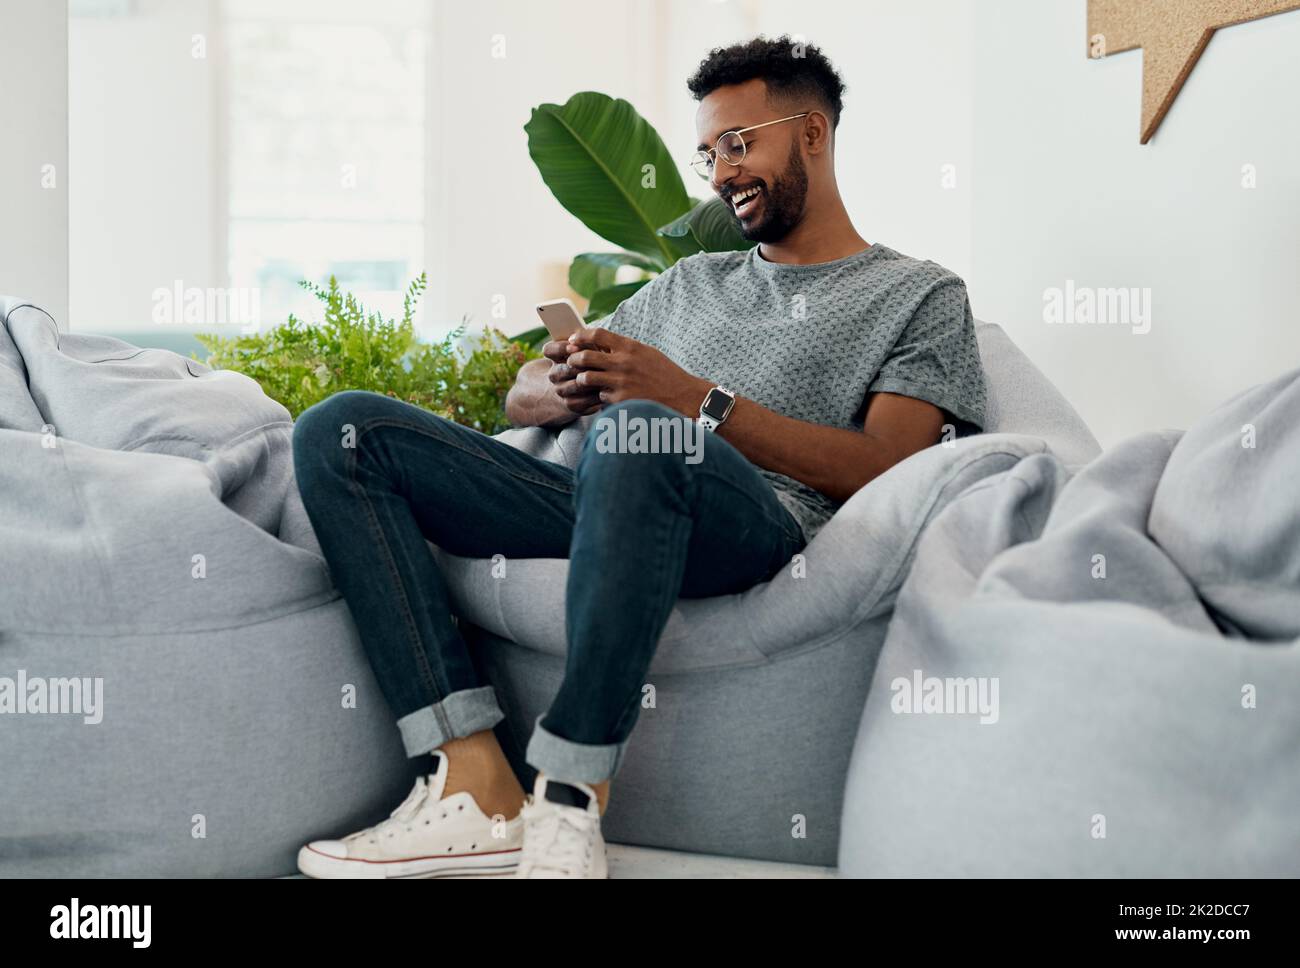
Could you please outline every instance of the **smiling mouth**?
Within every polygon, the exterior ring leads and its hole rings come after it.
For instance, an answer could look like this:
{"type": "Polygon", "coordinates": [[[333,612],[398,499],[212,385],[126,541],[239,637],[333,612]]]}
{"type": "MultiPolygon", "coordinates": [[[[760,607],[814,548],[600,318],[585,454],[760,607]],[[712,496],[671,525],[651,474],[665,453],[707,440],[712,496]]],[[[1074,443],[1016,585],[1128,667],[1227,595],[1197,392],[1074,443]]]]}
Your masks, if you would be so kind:
{"type": "Polygon", "coordinates": [[[729,196],[729,200],[737,217],[743,220],[754,213],[762,196],[762,188],[756,185],[750,188],[733,193],[729,196]]]}

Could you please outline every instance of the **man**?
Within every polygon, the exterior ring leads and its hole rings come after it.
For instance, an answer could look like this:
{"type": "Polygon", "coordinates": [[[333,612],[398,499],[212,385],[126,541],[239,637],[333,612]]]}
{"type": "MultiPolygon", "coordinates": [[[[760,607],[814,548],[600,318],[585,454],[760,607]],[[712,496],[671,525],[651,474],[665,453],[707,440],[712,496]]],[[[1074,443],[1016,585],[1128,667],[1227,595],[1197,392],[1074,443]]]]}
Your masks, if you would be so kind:
{"type": "Polygon", "coordinates": [[[953,434],[979,431],[984,417],[985,388],[964,284],[945,269],[866,242],[855,229],[839,196],[832,157],[844,85],[821,51],[783,37],[713,50],[688,83],[698,103],[696,169],[730,206],[752,250],[697,255],[679,262],[621,305],[604,325],[544,348],[545,358],[523,366],[506,404],[513,424],[556,427],[599,411],[573,472],[383,395],[348,391],[304,412],[293,435],[299,486],[337,585],[347,601],[410,756],[433,755],[433,767],[387,821],[337,841],[314,841],[300,851],[300,868],[315,877],[517,873],[521,876],[605,877],[600,819],[638,711],[647,669],[675,600],[739,592],[771,577],[808,543],[844,500],[902,459],[953,434]],[[450,615],[449,595],[425,539],[458,556],[568,557],[566,672],[554,703],[536,725],[525,757],[540,773],[528,803],[491,729],[503,718],[492,688],[479,680],[450,615]],[[696,458],[592,444],[606,417],[633,423],[700,420],[696,458]]]}

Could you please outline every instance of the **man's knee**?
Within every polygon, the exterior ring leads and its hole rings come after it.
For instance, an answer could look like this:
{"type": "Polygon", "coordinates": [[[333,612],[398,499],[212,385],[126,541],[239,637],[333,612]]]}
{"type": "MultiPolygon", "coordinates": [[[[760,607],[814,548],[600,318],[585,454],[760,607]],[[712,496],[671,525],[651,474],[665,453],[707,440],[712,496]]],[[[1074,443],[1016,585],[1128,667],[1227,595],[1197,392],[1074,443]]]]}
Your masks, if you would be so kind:
{"type": "Polygon", "coordinates": [[[338,392],[308,408],[296,419],[293,430],[293,450],[295,466],[300,476],[309,475],[313,468],[338,464],[349,452],[358,453],[363,429],[376,421],[394,415],[406,405],[396,399],[372,391],[347,390],[338,392]]]}
{"type": "Polygon", "coordinates": [[[689,460],[691,436],[697,429],[693,421],[669,407],[651,400],[637,399],[619,403],[602,410],[587,432],[576,471],[582,479],[605,478],[613,486],[639,488],[667,486],[677,490],[684,486],[691,467],[689,460]]]}

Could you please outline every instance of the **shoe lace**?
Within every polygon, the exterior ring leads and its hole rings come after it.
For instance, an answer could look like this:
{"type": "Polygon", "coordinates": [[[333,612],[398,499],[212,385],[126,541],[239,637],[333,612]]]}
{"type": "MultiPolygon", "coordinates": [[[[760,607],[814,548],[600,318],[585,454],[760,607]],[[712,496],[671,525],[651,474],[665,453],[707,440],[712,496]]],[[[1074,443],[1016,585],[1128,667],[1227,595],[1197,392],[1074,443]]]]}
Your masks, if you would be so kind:
{"type": "Polygon", "coordinates": [[[568,874],[579,871],[587,862],[598,820],[583,810],[536,803],[530,795],[522,811],[525,824],[521,865],[524,873],[538,869],[546,869],[568,874]]]}
{"type": "Polygon", "coordinates": [[[392,828],[408,824],[420,811],[429,799],[430,790],[424,777],[418,777],[411,791],[403,802],[390,813],[390,817],[371,828],[360,832],[354,836],[370,839],[387,834],[392,828]]]}

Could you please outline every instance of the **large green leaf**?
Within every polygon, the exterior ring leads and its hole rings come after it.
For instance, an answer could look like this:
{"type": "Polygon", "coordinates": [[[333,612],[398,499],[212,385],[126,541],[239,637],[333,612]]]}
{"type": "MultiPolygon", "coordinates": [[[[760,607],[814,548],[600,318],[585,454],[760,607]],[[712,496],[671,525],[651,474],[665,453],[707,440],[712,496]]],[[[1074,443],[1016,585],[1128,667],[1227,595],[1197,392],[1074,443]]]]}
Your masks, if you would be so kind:
{"type": "Polygon", "coordinates": [[[702,200],[692,197],[690,210],[671,223],[660,228],[657,234],[666,241],[675,253],[675,261],[704,250],[702,245],[689,231],[689,219],[699,209],[706,204],[708,200],[702,200]]]}
{"type": "Polygon", "coordinates": [[[592,297],[584,318],[588,322],[610,315],[621,303],[647,284],[651,280],[640,280],[635,282],[616,285],[605,288],[595,293],[592,297]]]}
{"type": "Polygon", "coordinates": [[[739,224],[727,203],[717,196],[699,204],[659,230],[659,235],[668,240],[680,257],[700,251],[737,251],[752,248],[755,243],[746,240],[741,233],[739,224]]]}
{"type": "Polygon", "coordinates": [[[535,348],[540,346],[551,339],[549,332],[544,326],[539,326],[515,335],[516,336],[510,337],[513,341],[522,345],[535,348]]]}
{"type": "Polygon", "coordinates": [[[661,232],[661,236],[674,252],[674,262],[678,260],[705,250],[695,237],[688,232],[675,236],[666,235],[661,232]]]}
{"type": "Polygon", "coordinates": [[[630,265],[648,272],[657,272],[661,267],[657,262],[635,253],[622,252],[618,253],[584,253],[575,257],[570,266],[568,277],[570,286],[580,295],[589,299],[599,290],[614,284],[617,271],[621,266],[630,265]]]}
{"type": "Polygon", "coordinates": [[[548,187],[564,207],[600,236],[619,246],[647,256],[666,267],[676,259],[671,245],[656,233],[658,227],[674,221],[692,206],[675,164],[658,133],[628,102],[595,92],[579,92],[562,105],[543,104],[534,109],[526,126],[529,152],[548,187]]]}

